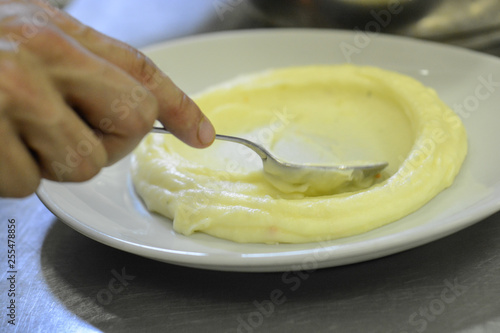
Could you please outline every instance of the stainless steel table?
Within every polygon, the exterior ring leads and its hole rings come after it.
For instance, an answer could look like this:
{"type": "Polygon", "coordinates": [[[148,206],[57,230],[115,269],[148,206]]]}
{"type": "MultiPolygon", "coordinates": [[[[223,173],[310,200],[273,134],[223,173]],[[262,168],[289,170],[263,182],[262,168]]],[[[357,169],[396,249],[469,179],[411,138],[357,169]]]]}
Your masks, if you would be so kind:
{"type": "MultiPolygon", "coordinates": [[[[22,200],[0,199],[0,332],[293,332],[500,332],[500,213],[496,214],[475,225],[453,235],[427,245],[388,257],[357,264],[314,271],[275,273],[234,273],[198,270],[160,263],[102,245],[76,232],[54,217],[40,202],[35,195],[22,200]],[[16,263],[11,269],[8,265],[9,237],[15,230],[16,263]]],[[[213,1],[111,1],[75,0],[67,9],[74,15],[104,31],[139,46],[163,39],[216,30],[259,27],[268,25],[249,15],[245,4],[237,1],[222,1],[234,7],[222,17],[214,10],[213,1]],[[174,23],[168,27],[163,19],[164,15],[173,17],[174,23]],[[140,26],[155,33],[139,34],[140,26]],[[168,14],[160,15],[157,8],[162,8],[168,14]]],[[[483,50],[495,53],[497,45],[492,36],[489,44],[481,44],[483,50]]]]}

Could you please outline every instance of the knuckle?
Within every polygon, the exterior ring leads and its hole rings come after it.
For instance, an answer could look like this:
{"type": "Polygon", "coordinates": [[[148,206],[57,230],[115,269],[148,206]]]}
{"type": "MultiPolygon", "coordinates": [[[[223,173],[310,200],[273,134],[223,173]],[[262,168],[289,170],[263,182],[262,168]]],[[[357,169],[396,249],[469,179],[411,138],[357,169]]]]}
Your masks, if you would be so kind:
{"type": "Polygon", "coordinates": [[[124,119],[121,125],[124,132],[131,136],[142,135],[146,134],[152,127],[157,117],[158,113],[158,103],[155,97],[148,91],[143,91],[146,93],[145,97],[141,100],[140,104],[130,112],[130,116],[124,119]]]}
{"type": "Polygon", "coordinates": [[[4,4],[5,11],[0,14],[0,19],[2,19],[2,34],[8,38],[14,48],[23,47],[32,42],[34,43],[38,40],[43,39],[43,36],[54,26],[52,22],[58,11],[44,2],[39,0],[32,0],[29,2],[10,1],[10,3],[4,4]]]}
{"type": "Polygon", "coordinates": [[[39,69],[28,54],[22,54],[18,56],[14,56],[0,53],[0,76],[3,80],[0,80],[1,106],[12,110],[16,109],[23,112],[17,112],[16,117],[29,120],[34,117],[39,117],[40,120],[47,120],[45,116],[49,116],[53,113],[52,107],[45,106],[53,95],[51,93],[51,87],[44,72],[39,69]]]}
{"type": "Polygon", "coordinates": [[[76,58],[78,61],[83,60],[79,50],[79,47],[64,35],[62,31],[52,26],[43,26],[33,39],[33,43],[32,48],[42,62],[50,65],[55,64],[65,64],[69,62],[74,62],[76,58]],[[50,44],[50,48],[46,47],[50,44]]]}
{"type": "Polygon", "coordinates": [[[39,185],[39,180],[38,182],[34,182],[29,184],[24,184],[20,185],[16,184],[16,185],[12,191],[13,192],[7,193],[8,198],[9,197],[20,198],[24,198],[36,192],[37,189],[39,185]]]}
{"type": "Polygon", "coordinates": [[[17,56],[24,57],[30,56],[32,65],[47,65],[51,66],[55,64],[64,64],[70,62],[75,62],[75,57],[78,61],[82,61],[83,57],[77,43],[63,31],[53,24],[48,23],[40,25],[28,25],[12,24],[6,28],[8,31],[8,37],[7,42],[10,47],[9,50],[17,56]]]}
{"type": "Polygon", "coordinates": [[[21,94],[23,88],[29,88],[28,79],[27,79],[30,75],[25,66],[29,64],[24,63],[21,59],[17,58],[11,54],[1,54],[0,65],[0,74],[2,78],[0,81],[0,88],[5,91],[11,96],[17,96],[21,94]]]}
{"type": "Polygon", "coordinates": [[[133,58],[132,61],[132,75],[138,79],[144,85],[148,86],[151,81],[154,77],[155,67],[156,67],[150,59],[141,52],[133,47],[129,46],[129,54],[131,54],[133,58]]]}
{"type": "Polygon", "coordinates": [[[80,182],[89,180],[98,174],[102,168],[106,166],[107,160],[107,154],[105,149],[101,143],[94,145],[90,148],[89,152],[83,152],[83,156],[81,163],[77,166],[77,170],[74,174],[75,179],[73,180],[80,182]]]}
{"type": "Polygon", "coordinates": [[[97,159],[90,157],[86,157],[88,158],[83,159],[71,174],[67,181],[76,182],[84,182],[89,180],[96,176],[104,166],[104,164],[97,161],[97,159]]]}
{"type": "Polygon", "coordinates": [[[10,96],[10,95],[3,92],[0,86],[0,120],[7,118],[7,111],[9,108],[10,103],[11,105],[10,96]]]}
{"type": "Polygon", "coordinates": [[[35,33],[32,39],[36,41],[38,39],[43,42],[49,42],[47,41],[53,42],[58,40],[62,38],[61,33],[59,30],[50,25],[42,25],[44,26],[39,26],[36,31],[36,35],[35,33]]]}
{"type": "Polygon", "coordinates": [[[82,182],[87,181],[91,179],[98,174],[101,169],[101,167],[94,163],[90,162],[83,162],[75,173],[73,177],[72,181],[77,182],[82,182]]]}
{"type": "Polygon", "coordinates": [[[128,63],[129,64],[126,69],[129,73],[145,87],[151,91],[154,91],[158,88],[163,84],[171,81],[154,63],[150,58],[140,51],[130,46],[125,46],[128,48],[127,55],[132,58],[128,63]]]}
{"type": "Polygon", "coordinates": [[[99,173],[99,171],[107,164],[107,154],[101,143],[96,143],[82,138],[77,144],[69,145],[63,150],[59,149],[52,158],[46,158],[42,160],[42,165],[44,172],[48,179],[64,182],[81,182],[89,180],[99,173]]]}
{"type": "Polygon", "coordinates": [[[168,110],[170,117],[174,120],[178,127],[184,129],[188,129],[192,127],[194,121],[191,114],[187,111],[192,107],[193,101],[186,95],[183,92],[179,99],[177,99],[175,103],[170,105],[168,110]]]}
{"type": "Polygon", "coordinates": [[[15,195],[18,197],[26,197],[36,192],[40,184],[41,178],[39,177],[29,177],[32,179],[29,181],[25,182],[23,187],[22,185],[18,191],[17,189],[15,195]]]}
{"type": "Polygon", "coordinates": [[[146,133],[150,130],[154,123],[157,118],[158,112],[158,101],[150,93],[149,96],[144,102],[144,104],[139,113],[139,119],[140,117],[139,126],[139,131],[142,133],[146,133]]]}
{"type": "MultiPolygon", "coordinates": [[[[32,103],[31,105],[27,105],[19,108],[22,113],[22,119],[21,115],[17,116],[19,124],[20,123],[27,128],[30,128],[40,130],[45,130],[49,131],[56,128],[63,127],[65,122],[65,114],[64,109],[50,104],[46,105],[37,105],[32,103]]],[[[43,101],[40,103],[44,103],[43,101]]]]}
{"type": "Polygon", "coordinates": [[[35,193],[40,183],[41,179],[37,172],[33,172],[29,174],[23,174],[22,177],[12,177],[12,175],[7,175],[3,176],[0,180],[0,197],[4,197],[23,198],[35,193]]]}

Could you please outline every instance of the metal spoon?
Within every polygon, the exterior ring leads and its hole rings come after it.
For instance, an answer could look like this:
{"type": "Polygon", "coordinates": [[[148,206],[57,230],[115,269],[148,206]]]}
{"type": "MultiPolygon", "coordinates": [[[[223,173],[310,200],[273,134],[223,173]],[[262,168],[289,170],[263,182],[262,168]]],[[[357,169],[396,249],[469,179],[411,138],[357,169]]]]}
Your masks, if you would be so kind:
{"type": "MultiPolygon", "coordinates": [[[[275,186],[284,191],[288,192],[299,191],[307,194],[314,195],[343,192],[349,190],[365,188],[371,186],[375,181],[375,177],[379,176],[381,171],[388,166],[388,162],[372,162],[348,165],[336,165],[300,164],[285,162],[276,157],[265,148],[258,144],[247,139],[231,136],[217,134],[215,138],[221,140],[228,141],[241,144],[253,150],[262,160],[264,173],[272,182],[275,186]]],[[[153,127],[151,133],[173,134],[162,127],[153,127]]]]}

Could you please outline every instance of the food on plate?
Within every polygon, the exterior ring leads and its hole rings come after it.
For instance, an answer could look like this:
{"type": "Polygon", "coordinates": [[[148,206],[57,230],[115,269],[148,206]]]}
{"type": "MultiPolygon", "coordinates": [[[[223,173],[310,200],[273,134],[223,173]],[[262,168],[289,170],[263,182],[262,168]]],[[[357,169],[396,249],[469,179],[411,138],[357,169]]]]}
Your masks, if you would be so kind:
{"type": "Polygon", "coordinates": [[[212,121],[218,133],[246,137],[262,144],[283,160],[299,163],[346,163],[360,161],[388,161],[389,165],[368,188],[351,187],[324,192],[313,191],[307,185],[277,184],[263,174],[260,158],[248,148],[230,142],[215,142],[210,148],[201,150],[189,147],[170,135],[149,134],[134,152],[132,174],[135,189],[150,210],[172,219],[174,230],[185,235],[200,232],[237,242],[284,243],[316,242],[360,234],[395,221],[417,210],[443,190],[451,185],[459,171],[467,152],[466,132],[460,118],[440,100],[436,92],[410,77],[380,68],[349,65],[321,65],[276,69],[244,76],[210,88],[195,97],[196,102],[212,121]]]}

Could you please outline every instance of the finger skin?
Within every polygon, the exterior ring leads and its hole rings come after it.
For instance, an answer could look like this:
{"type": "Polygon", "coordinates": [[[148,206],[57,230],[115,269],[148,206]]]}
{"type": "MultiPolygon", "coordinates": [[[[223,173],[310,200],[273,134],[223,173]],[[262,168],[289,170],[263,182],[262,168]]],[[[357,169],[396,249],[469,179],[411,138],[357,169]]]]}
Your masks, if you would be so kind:
{"type": "Polygon", "coordinates": [[[47,70],[54,84],[69,106],[79,113],[89,126],[97,131],[102,137],[103,143],[108,153],[108,165],[112,164],[122,158],[130,152],[150,130],[154,122],[158,117],[158,102],[154,95],[138,81],[128,73],[117,66],[81,47],[75,47],[72,39],[61,38],[58,34],[49,30],[39,34],[37,43],[33,43],[29,46],[37,50],[49,41],[53,46],[51,52],[47,54],[45,62],[49,62],[52,57],[59,55],[65,59],[54,64],[47,70]]]}
{"type": "Polygon", "coordinates": [[[66,103],[75,109],[96,132],[99,136],[108,153],[108,165],[113,164],[131,151],[150,130],[158,115],[158,107],[157,100],[151,92],[145,88],[128,74],[111,66],[95,56],[94,60],[78,67],[65,68],[57,72],[52,71],[52,77],[61,94],[65,97],[66,103]]]}
{"type": "Polygon", "coordinates": [[[194,102],[180,89],[146,56],[132,47],[105,36],[83,25],[66,14],[39,0],[0,0],[0,98],[0,125],[2,141],[9,144],[0,148],[0,196],[23,196],[33,192],[42,178],[60,181],[83,181],[91,178],[104,166],[112,164],[130,152],[150,130],[155,120],[159,120],[183,141],[195,147],[202,148],[212,144],[215,134],[213,127],[194,102]],[[45,13],[51,19],[28,34],[25,23],[40,13],[45,13]],[[13,42],[5,37],[18,36],[13,42]]]}
{"type": "Polygon", "coordinates": [[[216,133],[210,122],[195,103],[164,73],[145,55],[131,46],[108,37],[83,24],[59,11],[55,16],[55,22],[61,29],[95,54],[112,63],[128,73],[154,94],[157,99],[159,108],[158,120],[177,137],[191,146],[201,148],[209,146],[213,141],[216,133]],[[203,133],[200,133],[200,124],[205,124],[203,133]]]}
{"type": "MultiPolygon", "coordinates": [[[[158,108],[157,101],[153,94],[145,88],[129,74],[117,66],[94,54],[69,37],[57,28],[48,26],[39,28],[36,35],[25,44],[21,44],[16,56],[21,56],[31,53],[38,62],[34,61],[26,66],[35,69],[42,66],[51,81],[43,85],[52,84],[70,108],[77,112],[84,122],[95,131],[107,151],[108,159],[106,165],[110,165],[123,157],[131,151],[149,131],[158,115],[158,108]],[[50,48],[45,47],[50,44],[50,48]]],[[[21,25],[11,20],[11,26],[2,25],[5,34],[10,33],[22,35],[25,20],[20,20],[21,25]]],[[[34,110],[39,109],[41,105],[36,104],[34,110]]],[[[83,129],[78,130],[74,129],[76,133],[80,133],[83,129]]],[[[19,77],[26,75],[20,72],[19,77]]],[[[67,117],[75,117],[69,113],[67,117]]],[[[36,9],[31,10],[36,13],[36,9]]],[[[43,116],[39,119],[47,118],[43,116]]],[[[42,85],[41,81],[37,84],[42,85]]],[[[45,155],[51,152],[47,151],[45,155]]]]}
{"type": "Polygon", "coordinates": [[[2,156],[2,161],[0,164],[0,197],[14,197],[19,198],[24,197],[34,192],[37,188],[40,182],[41,177],[39,169],[36,162],[24,144],[5,117],[5,114],[1,111],[2,107],[2,103],[0,103],[0,135],[2,144],[0,146],[0,156],[2,156]]]}
{"type": "Polygon", "coordinates": [[[16,131],[16,135],[25,146],[22,150],[17,144],[20,156],[31,154],[32,158],[36,158],[38,169],[36,173],[48,179],[62,181],[82,181],[90,179],[107,163],[107,153],[101,141],[93,140],[93,134],[88,127],[76,113],[68,107],[44,72],[34,65],[35,60],[25,54],[19,54],[14,58],[0,51],[0,75],[2,79],[0,83],[4,103],[0,111],[3,115],[4,123],[10,124],[10,131],[16,131]]]}

